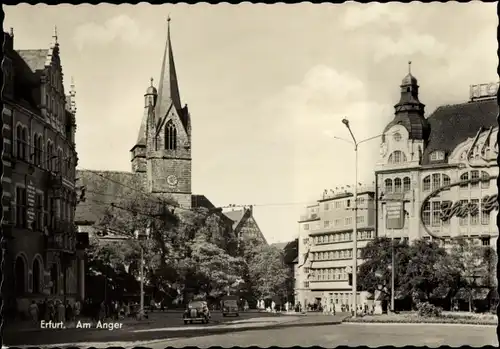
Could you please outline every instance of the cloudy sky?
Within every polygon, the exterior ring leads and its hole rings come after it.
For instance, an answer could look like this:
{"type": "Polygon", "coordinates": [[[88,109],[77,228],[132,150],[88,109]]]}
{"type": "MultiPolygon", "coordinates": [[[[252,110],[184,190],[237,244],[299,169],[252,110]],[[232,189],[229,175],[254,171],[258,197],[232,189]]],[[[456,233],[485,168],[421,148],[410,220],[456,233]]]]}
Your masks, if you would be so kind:
{"type": "MultiPolygon", "coordinates": [[[[48,48],[55,24],[58,30],[66,89],[73,75],[76,84],[78,113],[77,146],[81,169],[130,170],[130,148],[134,145],[142,115],[143,97],[151,76],[158,81],[166,33],[166,16],[171,15],[172,38],[182,101],[189,105],[193,126],[193,192],[206,195],[217,206],[232,204],[255,205],[255,217],[269,242],[286,241],[295,238],[298,230],[297,221],[306,204],[319,198],[323,190],[354,183],[353,148],[332,136],[349,137],[340,120],[347,116],[358,139],[378,135],[393,116],[393,106],[399,99],[399,84],[408,71],[407,61],[412,61],[412,72],[419,80],[422,101],[428,115],[439,105],[467,101],[470,84],[497,81],[496,4],[472,3],[423,4],[415,2],[410,4],[358,4],[236,5],[112,5],[4,6],[5,14],[4,30],[14,27],[16,49],[48,48]]],[[[379,153],[379,140],[374,140],[360,147],[360,183],[372,184],[373,166],[379,153]]]]}

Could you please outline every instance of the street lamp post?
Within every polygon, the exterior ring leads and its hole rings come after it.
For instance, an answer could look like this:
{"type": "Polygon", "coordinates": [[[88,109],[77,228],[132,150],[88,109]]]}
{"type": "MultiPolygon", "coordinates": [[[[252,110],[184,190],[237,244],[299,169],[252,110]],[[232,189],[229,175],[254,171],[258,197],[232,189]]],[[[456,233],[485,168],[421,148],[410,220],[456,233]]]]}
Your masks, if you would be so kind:
{"type": "Polygon", "coordinates": [[[140,249],[140,308],[139,312],[138,317],[141,321],[144,317],[144,248],[141,242],[141,241],[146,240],[148,239],[150,232],[150,228],[146,228],[146,229],[145,233],[140,233],[139,231],[135,231],[135,236],[138,241],[139,239],[140,249]]]}
{"type": "Polygon", "coordinates": [[[341,121],[347,128],[352,138],[352,142],[338,137],[334,137],[334,138],[346,141],[354,145],[355,157],[355,182],[353,196],[354,196],[353,217],[353,239],[352,282],[352,299],[353,317],[356,317],[357,313],[357,273],[358,259],[357,255],[358,250],[357,241],[357,217],[358,205],[357,201],[358,189],[358,148],[359,144],[363,143],[370,140],[380,137],[379,135],[362,140],[358,142],[355,137],[350,127],[349,120],[345,118],[341,121]]]}

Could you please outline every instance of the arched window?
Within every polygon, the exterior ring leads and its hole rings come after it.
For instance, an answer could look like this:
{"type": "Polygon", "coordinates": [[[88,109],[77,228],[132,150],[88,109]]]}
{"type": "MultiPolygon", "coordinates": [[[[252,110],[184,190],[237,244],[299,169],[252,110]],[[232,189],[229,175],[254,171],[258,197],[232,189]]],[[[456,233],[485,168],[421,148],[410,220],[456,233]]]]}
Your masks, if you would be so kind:
{"type": "Polygon", "coordinates": [[[51,293],[54,295],[57,295],[59,290],[58,283],[59,277],[58,273],[58,269],[57,264],[54,263],[52,266],[51,271],[51,280],[53,284],[52,285],[51,293]]]}
{"type": "Polygon", "coordinates": [[[411,181],[409,177],[405,177],[403,180],[403,192],[405,192],[405,193],[410,191],[411,189],[411,181]]]}
{"type": "MultiPolygon", "coordinates": [[[[460,176],[460,181],[467,181],[469,180],[469,174],[467,171],[460,176]]],[[[460,189],[468,189],[469,185],[469,183],[468,182],[466,183],[460,184],[460,189]]]]}
{"type": "Polygon", "coordinates": [[[435,190],[441,187],[441,174],[432,174],[432,190],[435,190]]]}
{"type": "Polygon", "coordinates": [[[22,145],[23,147],[22,138],[22,133],[23,127],[20,125],[19,124],[16,128],[16,152],[17,158],[22,158],[22,145]]]}
{"type": "Polygon", "coordinates": [[[423,191],[429,191],[431,186],[431,183],[430,176],[426,176],[423,180],[423,191]]]}
{"type": "Polygon", "coordinates": [[[444,174],[442,176],[442,182],[443,186],[447,186],[451,184],[451,181],[449,176],[444,174]]]}
{"type": "Polygon", "coordinates": [[[61,173],[59,174],[62,174],[63,168],[63,154],[62,149],[58,149],[57,157],[56,161],[57,167],[57,171],[61,173]]]}
{"type": "Polygon", "coordinates": [[[481,188],[484,189],[488,189],[490,185],[490,177],[488,173],[484,171],[481,171],[481,188]]]}
{"type": "Polygon", "coordinates": [[[406,156],[403,152],[399,151],[394,151],[389,157],[389,163],[394,164],[402,163],[407,161],[406,156]]]}
{"type": "Polygon", "coordinates": [[[479,183],[480,177],[479,172],[478,170],[475,170],[471,171],[471,180],[478,180],[474,182],[471,182],[471,188],[477,188],[479,187],[479,183]]]}
{"type": "Polygon", "coordinates": [[[28,145],[27,128],[24,127],[22,130],[22,159],[27,160],[28,158],[28,153],[27,149],[28,145]]]}
{"type": "Polygon", "coordinates": [[[17,295],[21,295],[25,293],[26,291],[26,267],[24,257],[18,256],[15,262],[15,286],[17,295]]]}
{"type": "Polygon", "coordinates": [[[393,184],[392,179],[386,179],[385,182],[385,189],[386,193],[392,193],[393,189],[393,184]]]}
{"type": "Polygon", "coordinates": [[[54,151],[52,142],[48,141],[47,144],[47,154],[46,165],[48,170],[53,170],[52,164],[53,162],[54,151]]]}
{"type": "Polygon", "coordinates": [[[170,150],[176,150],[177,146],[177,133],[176,128],[171,119],[167,124],[165,130],[165,149],[170,150]]]}
{"type": "Polygon", "coordinates": [[[402,182],[400,178],[395,178],[394,181],[394,192],[397,193],[401,193],[402,191],[402,182]]]}
{"type": "Polygon", "coordinates": [[[41,291],[41,281],[40,283],[41,277],[41,268],[39,260],[35,258],[33,262],[33,271],[32,269],[33,275],[33,288],[32,286],[33,293],[40,293],[41,291]]]}

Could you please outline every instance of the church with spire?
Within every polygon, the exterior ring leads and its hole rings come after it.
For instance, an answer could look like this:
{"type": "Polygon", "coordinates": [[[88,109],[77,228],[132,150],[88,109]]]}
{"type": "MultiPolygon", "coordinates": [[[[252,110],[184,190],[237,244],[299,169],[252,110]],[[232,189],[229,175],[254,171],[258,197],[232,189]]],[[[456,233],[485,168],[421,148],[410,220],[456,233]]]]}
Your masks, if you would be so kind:
{"type": "MultiPolygon", "coordinates": [[[[130,149],[131,163],[131,171],[82,170],[77,173],[78,186],[85,191],[85,202],[77,206],[75,219],[81,232],[92,231],[95,224],[99,222],[107,208],[112,202],[116,203],[122,198],[140,195],[137,191],[167,199],[173,199],[183,209],[202,207],[214,210],[215,206],[203,195],[193,195],[192,189],[191,117],[187,105],[182,103],[178,78],[175,63],[171,36],[170,17],[167,21],[167,33],[159,80],[150,79],[150,84],[145,89],[142,115],[137,137],[130,149]]],[[[234,222],[228,220],[229,226],[234,222]]]]}

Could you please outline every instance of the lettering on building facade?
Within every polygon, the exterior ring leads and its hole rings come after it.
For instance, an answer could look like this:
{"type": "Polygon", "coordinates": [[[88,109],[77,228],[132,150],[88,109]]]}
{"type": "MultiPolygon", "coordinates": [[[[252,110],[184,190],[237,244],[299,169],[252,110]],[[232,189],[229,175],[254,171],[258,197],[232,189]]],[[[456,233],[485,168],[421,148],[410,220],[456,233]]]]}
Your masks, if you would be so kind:
{"type": "MultiPolygon", "coordinates": [[[[469,215],[474,216],[478,215],[481,208],[482,212],[488,213],[494,210],[498,210],[499,206],[497,201],[498,193],[493,195],[487,195],[482,198],[480,205],[466,201],[466,203],[458,201],[454,203],[451,201],[446,201],[441,204],[441,221],[448,221],[453,217],[463,218],[469,215]]],[[[484,181],[489,181],[497,178],[499,176],[490,176],[485,178],[464,180],[444,186],[433,191],[423,200],[420,209],[420,221],[427,234],[437,239],[444,239],[429,229],[426,223],[425,224],[424,213],[426,204],[433,198],[443,191],[457,186],[461,186],[484,181]]]]}

